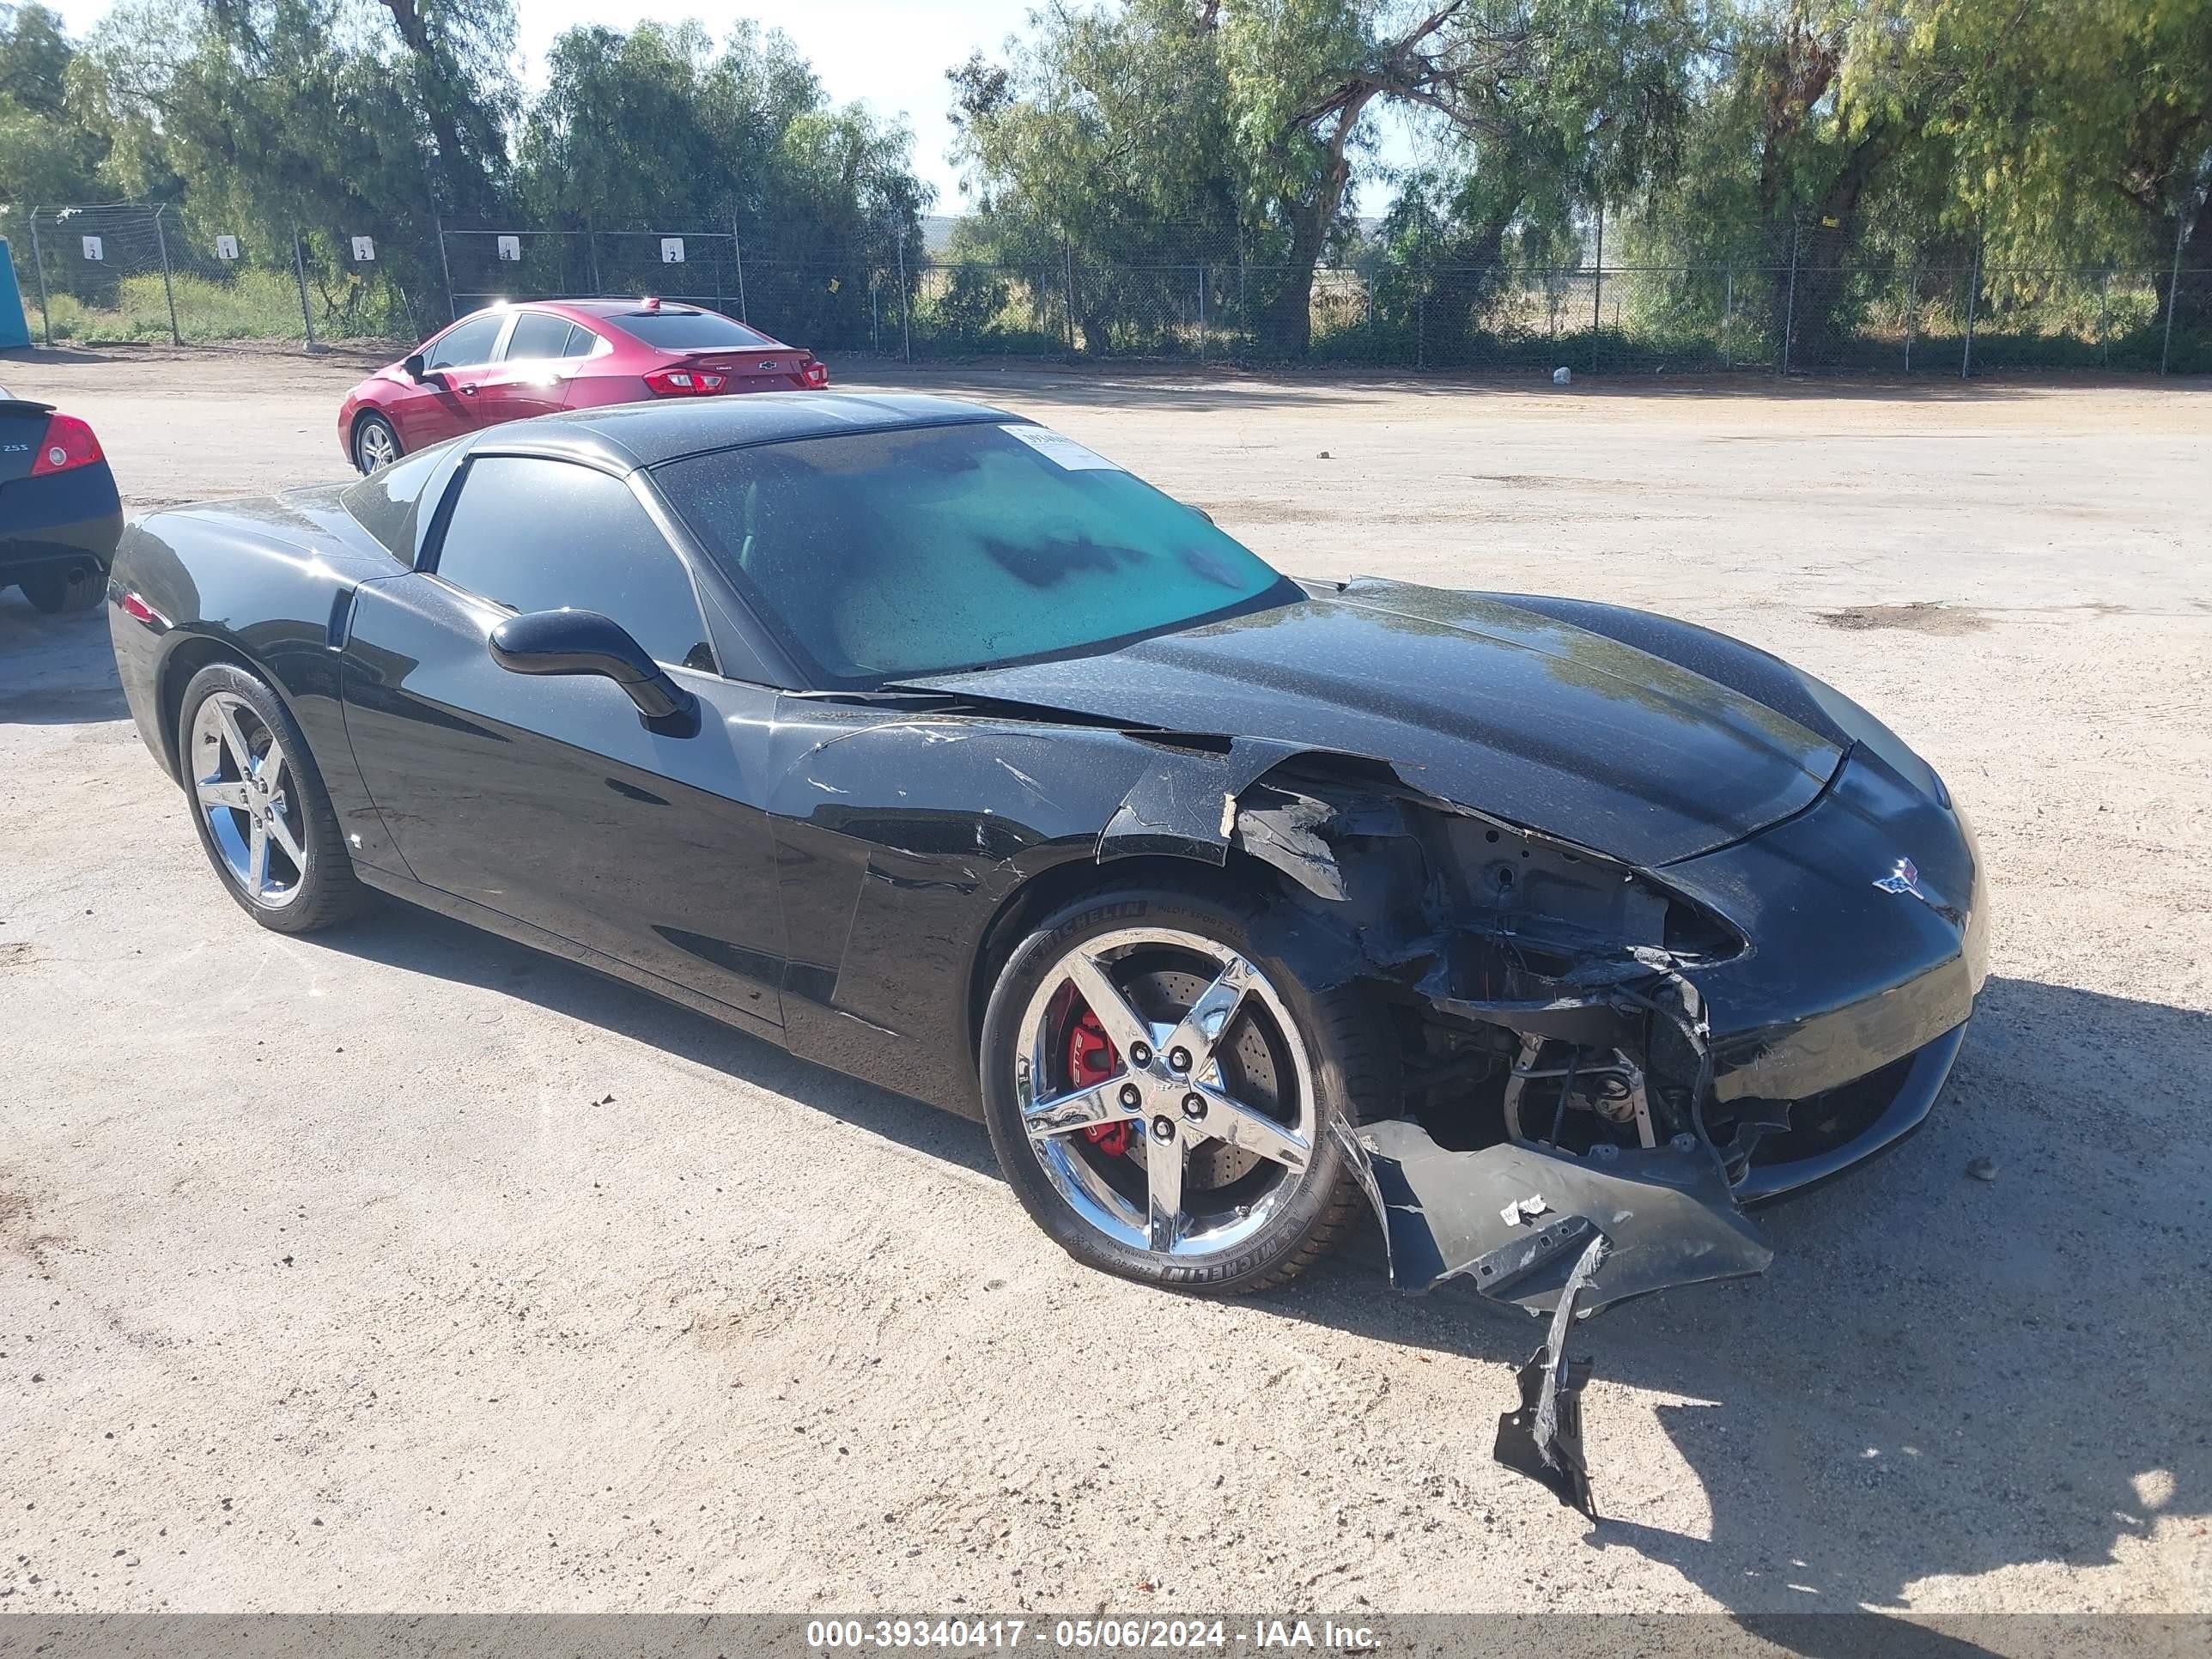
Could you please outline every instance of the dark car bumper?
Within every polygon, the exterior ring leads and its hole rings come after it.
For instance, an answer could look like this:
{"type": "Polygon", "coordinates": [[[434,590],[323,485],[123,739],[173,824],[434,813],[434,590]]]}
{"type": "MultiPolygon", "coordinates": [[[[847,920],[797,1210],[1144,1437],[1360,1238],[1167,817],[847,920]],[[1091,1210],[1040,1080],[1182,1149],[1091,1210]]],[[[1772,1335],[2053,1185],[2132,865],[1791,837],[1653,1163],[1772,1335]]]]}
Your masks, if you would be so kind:
{"type": "Polygon", "coordinates": [[[1668,869],[1669,881],[1734,920],[1752,942],[1743,957],[1688,975],[1705,998],[1711,1024],[1716,1118],[1769,1121],[1735,1191],[1741,1202],[1758,1203],[1821,1181],[1896,1143],[1924,1121],[1947,1077],[1988,969],[1988,909],[1985,871],[1970,825],[1948,800],[1933,798],[1866,750],[1856,750],[1807,812],[1736,847],[1668,869]]]}
{"type": "Polygon", "coordinates": [[[121,506],[112,473],[105,464],[94,464],[66,471],[15,479],[0,486],[0,583],[11,582],[24,575],[68,566],[90,558],[104,570],[110,566],[124,526],[121,506]]]}
{"type": "Polygon", "coordinates": [[[1583,1158],[1548,1147],[1507,1144],[1464,1151],[1444,1149],[1410,1120],[1375,1124],[1358,1132],[1357,1170],[1385,1225],[1395,1283],[1411,1291],[1462,1276],[1487,1297],[1540,1313],[1555,1304],[1583,1246],[1601,1235],[1608,1247],[1579,1304],[1587,1311],[1670,1285],[1762,1272],[1771,1257],[1740,1212],[1832,1177],[1899,1142],[1925,1121],[1948,1074],[1987,969],[1987,900],[1981,860],[1969,825],[1953,808],[1865,750],[1855,750],[1812,806],[1743,842],[1660,871],[1670,884],[1738,926],[1750,945],[1738,957],[1684,972],[1703,1000],[1715,1071],[1706,1121],[1717,1147],[1751,1146],[1726,1161],[1686,1133],[1672,1144],[1583,1158]]]}
{"type": "MultiPolygon", "coordinates": [[[[1737,1204],[1746,1207],[1759,1206],[1820,1184],[1899,1145],[1923,1125],[1947,1080],[1966,1031],[1963,1023],[1894,1065],[1846,1087],[1865,1097],[1866,1110],[1851,1110],[1840,1121],[1844,1132],[1828,1143],[1789,1152],[1792,1136],[1762,1147],[1731,1193],[1737,1204]]],[[[1796,1115],[1818,1109],[1815,1102],[1793,1103],[1796,1115]]]]}

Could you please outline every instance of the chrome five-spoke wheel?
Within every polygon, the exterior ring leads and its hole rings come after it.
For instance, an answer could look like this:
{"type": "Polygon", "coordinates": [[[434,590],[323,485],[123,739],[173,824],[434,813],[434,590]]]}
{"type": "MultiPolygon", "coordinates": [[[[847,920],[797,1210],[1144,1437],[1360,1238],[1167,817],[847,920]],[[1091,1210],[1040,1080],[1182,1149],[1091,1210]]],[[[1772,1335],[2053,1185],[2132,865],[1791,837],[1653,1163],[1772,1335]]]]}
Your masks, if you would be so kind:
{"type": "Polygon", "coordinates": [[[1234,1252],[1260,1232],[1306,1182],[1316,1155],[1317,1113],[1312,1065],[1285,1000],[1255,964],[1231,948],[1190,932],[1154,926],[1102,933],[1073,945],[1046,972],[1021,1017],[1014,1087],[1030,1147],[1054,1190],[1085,1226],[1122,1245],[1177,1261],[1234,1252]]]}
{"type": "Polygon", "coordinates": [[[365,475],[379,471],[398,459],[399,452],[396,436],[392,428],[380,418],[371,418],[363,422],[356,436],[356,455],[358,469],[365,475]]]}
{"type": "Polygon", "coordinates": [[[280,909],[296,899],[309,872],[305,804],[294,769],[276,733],[246,699],[220,690],[204,698],[194,720],[188,751],[193,793],[219,858],[232,880],[255,906],[280,909]]]}

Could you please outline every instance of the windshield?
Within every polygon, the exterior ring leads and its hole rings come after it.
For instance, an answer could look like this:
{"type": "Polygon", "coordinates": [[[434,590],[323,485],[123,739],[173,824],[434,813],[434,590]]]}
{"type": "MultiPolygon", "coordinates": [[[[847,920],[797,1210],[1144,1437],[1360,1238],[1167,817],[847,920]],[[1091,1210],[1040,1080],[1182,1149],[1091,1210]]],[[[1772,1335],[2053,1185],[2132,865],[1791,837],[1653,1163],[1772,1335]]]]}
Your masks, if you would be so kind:
{"type": "Polygon", "coordinates": [[[817,683],[847,688],[1082,650],[1297,598],[1294,586],[1200,514],[1058,434],[1026,423],[958,425],[795,441],[697,455],[655,470],[656,481],[720,568],[817,683]]]}
{"type": "Polygon", "coordinates": [[[669,350],[728,349],[748,350],[776,345],[768,336],[714,312],[671,309],[653,313],[641,311],[620,313],[610,319],[632,337],[654,348],[669,350]]]}

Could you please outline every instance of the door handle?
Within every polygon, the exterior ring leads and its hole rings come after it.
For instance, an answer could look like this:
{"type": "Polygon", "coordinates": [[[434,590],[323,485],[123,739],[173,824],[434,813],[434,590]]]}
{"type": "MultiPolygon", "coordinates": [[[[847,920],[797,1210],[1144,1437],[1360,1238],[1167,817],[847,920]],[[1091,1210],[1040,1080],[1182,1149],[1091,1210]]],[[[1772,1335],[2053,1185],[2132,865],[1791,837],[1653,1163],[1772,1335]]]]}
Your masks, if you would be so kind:
{"type": "Polygon", "coordinates": [[[459,392],[464,395],[472,397],[477,394],[478,387],[472,384],[465,383],[459,387],[459,392]]]}

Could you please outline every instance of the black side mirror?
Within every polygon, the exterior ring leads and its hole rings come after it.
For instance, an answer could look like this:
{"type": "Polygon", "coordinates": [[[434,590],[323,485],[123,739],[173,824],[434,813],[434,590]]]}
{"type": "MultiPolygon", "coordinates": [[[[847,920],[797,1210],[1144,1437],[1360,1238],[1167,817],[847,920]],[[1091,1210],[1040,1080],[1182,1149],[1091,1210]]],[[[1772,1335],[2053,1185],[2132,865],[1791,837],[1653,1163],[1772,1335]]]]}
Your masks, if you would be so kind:
{"type": "Polygon", "coordinates": [[[528,613],[501,621],[490,634],[489,650],[494,660],[510,672],[534,675],[593,675],[611,679],[625,690],[650,728],[671,735],[690,736],[700,729],[697,699],[676,684],[622,626],[603,614],[589,611],[562,610],[528,613]]]}
{"type": "Polygon", "coordinates": [[[411,380],[420,383],[425,377],[425,357],[420,351],[408,355],[400,366],[403,373],[411,380]]]}

